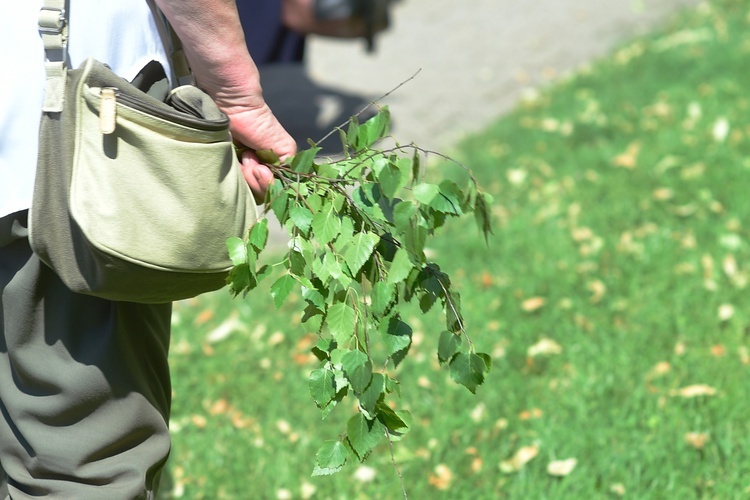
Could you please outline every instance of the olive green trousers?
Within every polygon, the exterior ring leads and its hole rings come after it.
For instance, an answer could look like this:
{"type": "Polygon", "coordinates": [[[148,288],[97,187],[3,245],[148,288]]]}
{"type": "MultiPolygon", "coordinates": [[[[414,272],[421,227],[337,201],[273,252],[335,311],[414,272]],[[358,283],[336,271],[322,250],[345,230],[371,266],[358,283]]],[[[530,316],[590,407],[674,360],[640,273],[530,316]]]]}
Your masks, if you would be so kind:
{"type": "Polygon", "coordinates": [[[27,211],[0,218],[0,449],[0,499],[116,499],[153,498],[158,485],[159,477],[170,450],[168,427],[171,391],[167,360],[171,304],[147,305],[109,301],[70,292],[50,269],[31,252],[27,236],[27,211]]]}

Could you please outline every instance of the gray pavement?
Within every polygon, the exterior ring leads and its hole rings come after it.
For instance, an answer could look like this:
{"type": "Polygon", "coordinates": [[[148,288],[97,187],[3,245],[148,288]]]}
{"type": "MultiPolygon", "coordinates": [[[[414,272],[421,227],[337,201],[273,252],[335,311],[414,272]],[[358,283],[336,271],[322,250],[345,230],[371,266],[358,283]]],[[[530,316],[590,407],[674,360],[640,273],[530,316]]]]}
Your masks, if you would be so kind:
{"type": "MultiPolygon", "coordinates": [[[[375,54],[366,54],[363,42],[309,37],[306,65],[270,66],[261,70],[265,96],[277,116],[303,148],[308,137],[318,141],[334,126],[342,123],[372,100],[380,98],[419,71],[418,75],[380,102],[390,106],[393,120],[392,135],[401,143],[413,142],[426,149],[447,153],[462,136],[479,130],[511,109],[526,90],[550,84],[557,78],[608,52],[631,37],[656,28],[680,9],[698,5],[699,0],[400,0],[393,10],[392,27],[377,38],[375,54]]],[[[286,242],[286,237],[271,216],[271,246],[278,247],[286,242]]],[[[341,149],[336,134],[323,144],[325,153],[336,153],[341,149]]]]}
{"type": "Polygon", "coordinates": [[[545,85],[585,63],[605,54],[629,38],[657,27],[680,9],[699,4],[698,0],[401,0],[393,8],[392,27],[377,38],[375,55],[366,54],[363,42],[309,37],[306,67],[269,67],[262,71],[266,96],[282,122],[303,144],[307,136],[318,140],[334,125],[338,124],[369,101],[380,97],[421,70],[417,76],[381,102],[390,105],[394,124],[393,135],[402,143],[414,142],[425,148],[446,152],[462,135],[479,130],[512,108],[526,89],[545,85]]]}

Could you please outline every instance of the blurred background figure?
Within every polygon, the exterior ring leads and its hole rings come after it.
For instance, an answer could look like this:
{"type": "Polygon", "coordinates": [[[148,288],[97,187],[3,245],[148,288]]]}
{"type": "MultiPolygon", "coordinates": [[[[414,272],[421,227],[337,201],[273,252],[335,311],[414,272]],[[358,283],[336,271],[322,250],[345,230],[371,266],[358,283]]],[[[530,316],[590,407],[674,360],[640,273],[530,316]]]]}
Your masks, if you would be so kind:
{"type": "Polygon", "coordinates": [[[388,9],[393,0],[239,0],[237,4],[250,52],[258,65],[265,65],[277,63],[300,63],[304,61],[305,37],[311,34],[346,39],[365,39],[368,53],[373,51],[375,35],[388,27],[389,22],[388,9]]]}
{"type": "MultiPolygon", "coordinates": [[[[368,54],[375,51],[375,40],[389,25],[389,14],[397,0],[238,0],[237,4],[249,51],[260,68],[265,100],[272,104],[276,116],[296,140],[299,148],[306,149],[308,139],[317,140],[323,137],[334,127],[346,121],[350,116],[359,112],[378,96],[332,89],[329,85],[322,85],[310,76],[316,72],[309,67],[310,57],[308,48],[312,38],[332,40],[348,46],[357,45],[354,57],[364,59],[360,45],[363,40],[368,54]]],[[[339,153],[340,146],[336,141],[327,141],[322,145],[324,154],[339,153]]],[[[365,119],[372,113],[363,113],[360,118],[365,119]]]]}
{"type": "Polygon", "coordinates": [[[282,21],[282,12],[284,5],[291,2],[284,0],[238,0],[237,6],[245,33],[248,48],[258,66],[263,66],[276,63],[301,63],[304,57],[305,35],[290,28],[282,21]]]}

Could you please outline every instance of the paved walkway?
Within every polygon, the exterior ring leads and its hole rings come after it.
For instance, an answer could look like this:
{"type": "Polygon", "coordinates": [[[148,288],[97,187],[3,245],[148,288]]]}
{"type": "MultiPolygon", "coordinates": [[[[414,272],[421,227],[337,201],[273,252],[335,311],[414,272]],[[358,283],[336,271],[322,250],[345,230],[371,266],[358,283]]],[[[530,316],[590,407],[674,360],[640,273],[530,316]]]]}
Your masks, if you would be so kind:
{"type": "MultiPolygon", "coordinates": [[[[512,108],[526,88],[543,85],[591,60],[604,55],[617,45],[636,35],[657,27],[680,9],[697,5],[699,0],[400,0],[393,11],[392,27],[377,39],[375,54],[366,54],[363,42],[309,37],[306,67],[269,67],[261,71],[266,97],[280,120],[303,145],[306,138],[320,139],[335,125],[342,122],[368,102],[387,93],[419,71],[418,75],[381,102],[391,106],[393,121],[392,135],[401,143],[414,142],[424,148],[445,152],[463,135],[479,130],[512,108]]],[[[338,151],[335,134],[328,143],[330,152],[338,151]]]]}
{"type": "Polygon", "coordinates": [[[394,123],[393,134],[401,142],[414,142],[425,148],[446,151],[461,135],[480,129],[512,107],[526,87],[543,85],[586,62],[605,54],[618,44],[633,36],[656,27],[681,8],[698,4],[699,0],[399,0],[393,11],[392,27],[378,38],[375,55],[368,55],[359,41],[344,41],[310,37],[306,68],[270,68],[264,71],[264,86],[268,100],[284,124],[303,142],[306,137],[321,138],[330,127],[344,120],[364,103],[381,96],[422,69],[417,77],[383,101],[391,106],[394,123]]]}

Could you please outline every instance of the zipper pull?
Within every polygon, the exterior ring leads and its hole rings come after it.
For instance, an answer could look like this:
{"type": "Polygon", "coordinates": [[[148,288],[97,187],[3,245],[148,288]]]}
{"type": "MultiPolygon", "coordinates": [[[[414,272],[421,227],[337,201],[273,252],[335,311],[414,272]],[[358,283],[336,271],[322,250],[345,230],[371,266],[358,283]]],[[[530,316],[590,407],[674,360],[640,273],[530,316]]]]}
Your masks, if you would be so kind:
{"type": "Polygon", "coordinates": [[[99,115],[100,129],[101,133],[106,135],[111,134],[115,131],[116,125],[116,89],[111,87],[101,89],[100,117],[99,115]]]}

